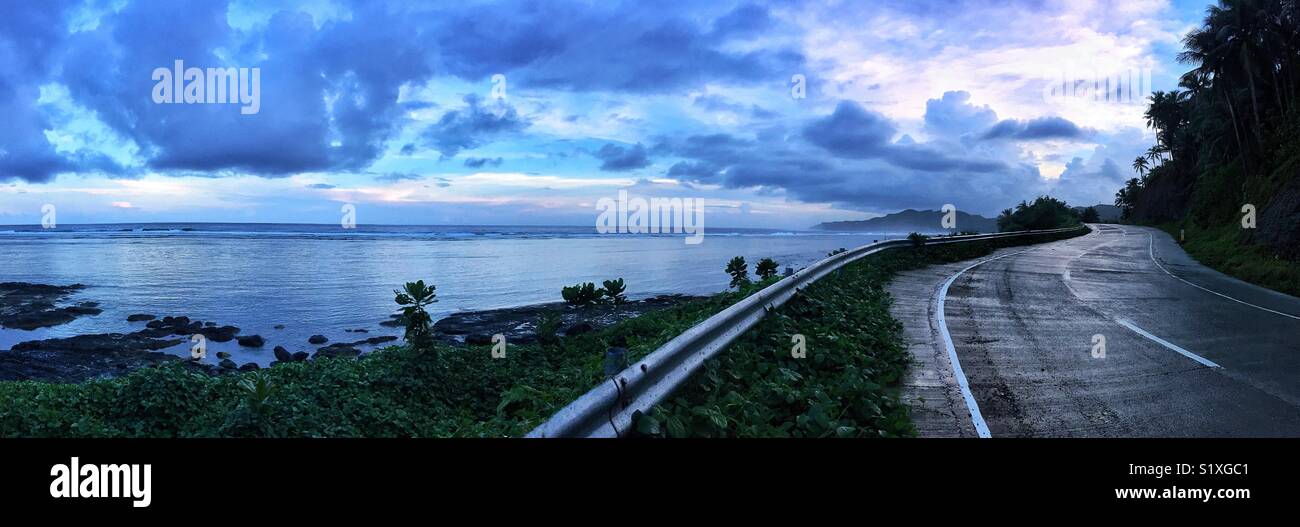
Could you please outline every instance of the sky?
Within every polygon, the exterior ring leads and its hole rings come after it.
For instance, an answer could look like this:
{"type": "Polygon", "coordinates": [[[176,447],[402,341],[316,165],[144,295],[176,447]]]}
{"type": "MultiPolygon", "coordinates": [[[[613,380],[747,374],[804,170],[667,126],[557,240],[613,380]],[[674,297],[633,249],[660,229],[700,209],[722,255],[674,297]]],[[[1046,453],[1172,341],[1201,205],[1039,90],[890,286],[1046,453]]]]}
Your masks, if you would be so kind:
{"type": "Polygon", "coordinates": [[[945,204],[986,216],[1047,193],[1081,206],[1109,202],[1154,138],[1142,117],[1145,91],[1176,88],[1181,36],[1198,25],[1207,3],[1151,0],[647,2],[496,2],[61,0],[0,2],[0,224],[40,224],[43,205],[55,205],[59,223],[212,222],[336,223],[349,203],[359,224],[587,225],[597,219],[596,201],[626,190],[631,196],[702,198],[710,226],[799,229],[824,221],[862,219],[904,209],[939,209],[945,204]],[[259,88],[255,114],[244,104],[160,102],[157,69],[171,70],[179,59],[186,68],[246,68],[259,88]]]}

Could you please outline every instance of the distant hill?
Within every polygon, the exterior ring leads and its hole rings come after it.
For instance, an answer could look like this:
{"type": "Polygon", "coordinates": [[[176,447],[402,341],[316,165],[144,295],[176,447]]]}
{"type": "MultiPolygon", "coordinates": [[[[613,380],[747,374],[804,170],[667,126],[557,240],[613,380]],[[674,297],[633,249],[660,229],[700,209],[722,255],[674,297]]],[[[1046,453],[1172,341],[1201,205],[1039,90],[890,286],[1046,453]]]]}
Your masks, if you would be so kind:
{"type": "MultiPolygon", "coordinates": [[[[834,231],[860,231],[878,233],[898,233],[903,234],[912,232],[929,233],[948,232],[940,226],[943,212],[934,210],[921,211],[908,209],[880,217],[857,221],[849,221],[827,222],[816,225],[812,229],[834,231]]],[[[957,211],[956,216],[956,231],[998,232],[996,220],[973,214],[957,211]]]]}
{"type": "MultiPolygon", "coordinates": [[[[1105,223],[1116,223],[1120,221],[1122,210],[1118,207],[1113,205],[1099,204],[1093,206],[1099,214],[1100,222],[1105,223]]],[[[1088,207],[1079,206],[1071,208],[1080,214],[1088,207]]]]}

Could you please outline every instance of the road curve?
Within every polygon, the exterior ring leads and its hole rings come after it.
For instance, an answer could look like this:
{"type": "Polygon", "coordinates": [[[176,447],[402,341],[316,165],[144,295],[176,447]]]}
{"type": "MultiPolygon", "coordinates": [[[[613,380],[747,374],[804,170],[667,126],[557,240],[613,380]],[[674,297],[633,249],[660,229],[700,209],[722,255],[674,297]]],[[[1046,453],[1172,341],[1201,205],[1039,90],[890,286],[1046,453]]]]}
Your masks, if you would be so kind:
{"type": "Polygon", "coordinates": [[[908,345],[916,360],[903,391],[921,436],[977,437],[969,405],[976,404],[991,437],[1153,437],[1300,436],[1300,299],[1248,284],[1195,263],[1169,235],[1151,228],[1097,224],[1089,235],[1030,247],[1003,249],[984,259],[925,268],[900,274],[888,287],[896,299],[891,313],[904,324],[908,345]],[[950,279],[943,310],[944,326],[937,320],[938,295],[950,279]],[[960,368],[954,368],[941,329],[947,328],[960,368]],[[964,398],[956,371],[964,372],[971,402],[964,398]]]}

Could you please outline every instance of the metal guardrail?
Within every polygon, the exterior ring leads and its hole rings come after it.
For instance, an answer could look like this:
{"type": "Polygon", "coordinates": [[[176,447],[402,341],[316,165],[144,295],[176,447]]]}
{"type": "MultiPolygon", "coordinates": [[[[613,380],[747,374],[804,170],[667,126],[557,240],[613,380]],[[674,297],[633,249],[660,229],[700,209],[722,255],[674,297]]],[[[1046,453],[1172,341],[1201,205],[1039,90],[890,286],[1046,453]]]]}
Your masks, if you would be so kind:
{"type": "MultiPolygon", "coordinates": [[[[628,430],[637,412],[647,412],[673,393],[708,359],[720,352],[763,318],[768,311],[782,305],[803,288],[850,263],[888,249],[914,245],[909,239],[873,243],[827,257],[755,293],[687,330],[637,362],[570,403],[529,433],[526,437],[618,437],[628,430]]],[[[1033,235],[1051,234],[1079,230],[1083,226],[1072,228],[930,238],[925,245],[934,245],[1033,235]]]]}

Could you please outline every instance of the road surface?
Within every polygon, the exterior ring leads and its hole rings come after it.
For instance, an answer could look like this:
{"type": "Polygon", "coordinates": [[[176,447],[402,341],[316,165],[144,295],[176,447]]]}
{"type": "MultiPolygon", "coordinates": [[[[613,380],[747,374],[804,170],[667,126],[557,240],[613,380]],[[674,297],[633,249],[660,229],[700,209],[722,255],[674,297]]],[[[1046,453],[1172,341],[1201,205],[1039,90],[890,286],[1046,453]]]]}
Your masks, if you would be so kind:
{"type": "Polygon", "coordinates": [[[908,345],[917,360],[903,389],[921,436],[1066,437],[1300,437],[1300,299],[1251,285],[1198,265],[1163,231],[1133,226],[1096,225],[1089,235],[1035,246],[1002,249],[983,259],[904,272],[888,286],[896,301],[892,313],[904,324],[908,345]],[[943,325],[936,312],[943,285],[950,284],[943,298],[943,325]],[[951,351],[942,333],[950,334],[951,351]]]}

